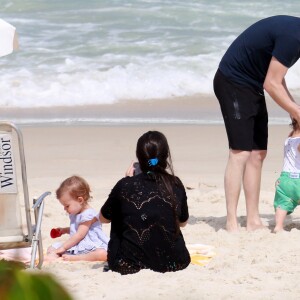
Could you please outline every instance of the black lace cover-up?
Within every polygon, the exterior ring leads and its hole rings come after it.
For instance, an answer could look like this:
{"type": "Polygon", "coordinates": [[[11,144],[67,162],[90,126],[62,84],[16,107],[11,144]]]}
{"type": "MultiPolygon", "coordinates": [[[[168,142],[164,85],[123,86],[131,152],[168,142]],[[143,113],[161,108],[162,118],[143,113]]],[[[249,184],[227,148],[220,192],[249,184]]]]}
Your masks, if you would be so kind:
{"type": "MultiPolygon", "coordinates": [[[[104,218],[111,220],[111,230],[110,239],[108,247],[108,263],[111,270],[124,274],[135,273],[145,268],[160,272],[177,271],[186,268],[190,262],[190,257],[183,238],[181,231],[176,233],[175,219],[170,198],[162,187],[158,187],[158,183],[152,178],[143,173],[136,176],[123,178],[118,182],[112,190],[107,200],[101,209],[101,212],[104,218]]],[[[185,190],[182,184],[178,179],[179,184],[173,187],[176,198],[177,214],[179,222],[185,222],[189,217],[185,190]]]]}

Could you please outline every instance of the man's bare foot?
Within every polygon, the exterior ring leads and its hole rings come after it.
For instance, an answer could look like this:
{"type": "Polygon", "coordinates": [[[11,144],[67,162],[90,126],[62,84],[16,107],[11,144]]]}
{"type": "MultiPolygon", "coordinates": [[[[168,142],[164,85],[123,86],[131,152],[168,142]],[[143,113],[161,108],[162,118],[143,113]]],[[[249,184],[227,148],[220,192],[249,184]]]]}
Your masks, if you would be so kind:
{"type": "Polygon", "coordinates": [[[264,229],[266,229],[266,225],[265,227],[262,223],[258,224],[255,224],[247,225],[247,231],[254,231],[264,229]]]}
{"type": "Polygon", "coordinates": [[[239,224],[235,222],[231,223],[233,222],[227,222],[226,225],[226,230],[229,232],[233,232],[231,233],[238,232],[239,230],[239,224]]]}

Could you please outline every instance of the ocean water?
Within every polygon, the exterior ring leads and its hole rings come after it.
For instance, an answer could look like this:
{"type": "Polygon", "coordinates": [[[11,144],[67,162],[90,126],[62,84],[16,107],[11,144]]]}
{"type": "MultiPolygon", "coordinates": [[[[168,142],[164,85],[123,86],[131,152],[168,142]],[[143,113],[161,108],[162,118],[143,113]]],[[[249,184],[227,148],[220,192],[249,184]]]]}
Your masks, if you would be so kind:
{"type": "MultiPolygon", "coordinates": [[[[212,80],[220,60],[229,45],[240,32],[259,19],[273,15],[284,14],[300,16],[300,7],[299,0],[247,1],[223,0],[86,0],[1,0],[0,17],[16,26],[19,37],[20,50],[10,55],[0,58],[0,107],[48,107],[52,109],[58,106],[76,106],[106,104],[111,105],[117,102],[128,100],[146,101],[150,99],[161,99],[202,94],[213,95],[212,80]]],[[[287,79],[288,86],[296,95],[300,95],[300,64],[299,62],[288,72],[287,79]]]]}

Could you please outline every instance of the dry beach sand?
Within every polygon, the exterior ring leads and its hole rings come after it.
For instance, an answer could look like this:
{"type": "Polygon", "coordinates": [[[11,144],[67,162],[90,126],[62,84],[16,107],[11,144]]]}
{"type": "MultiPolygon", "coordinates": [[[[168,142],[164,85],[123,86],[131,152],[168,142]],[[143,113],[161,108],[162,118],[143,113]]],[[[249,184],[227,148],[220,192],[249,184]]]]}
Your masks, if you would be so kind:
{"type": "MultiPolygon", "coordinates": [[[[48,247],[53,241],[49,235],[50,229],[57,226],[68,226],[68,218],[59,203],[55,198],[55,190],[63,179],[74,174],[78,174],[86,178],[92,187],[93,195],[92,206],[97,209],[101,207],[114,184],[123,176],[131,160],[135,159],[135,146],[138,137],[147,130],[155,129],[163,132],[168,138],[176,174],[180,177],[187,189],[190,217],[188,225],[182,230],[187,244],[199,243],[214,246],[216,254],[212,260],[205,266],[190,265],[187,269],[174,273],[161,274],[146,270],[133,275],[122,276],[112,272],[102,272],[103,263],[75,262],[54,262],[44,265],[42,271],[52,273],[70,292],[76,300],[99,299],[279,299],[299,299],[300,289],[297,280],[300,262],[300,208],[287,219],[287,231],[276,235],[270,232],[274,226],[274,213],[273,209],[274,185],[282,165],[283,142],[289,131],[288,125],[270,125],[269,150],[263,171],[260,205],[260,214],[267,229],[249,233],[245,229],[245,203],[243,193],[239,203],[239,219],[242,227],[239,233],[231,234],[224,231],[225,219],[225,203],[223,185],[223,175],[227,157],[227,143],[224,127],[220,125],[174,125],[150,124],[144,125],[35,126],[22,128],[25,144],[29,189],[31,198],[49,189],[53,194],[46,199],[45,211],[42,228],[44,248],[48,247]]],[[[105,224],[104,229],[109,235],[110,225],[105,224]]]]}

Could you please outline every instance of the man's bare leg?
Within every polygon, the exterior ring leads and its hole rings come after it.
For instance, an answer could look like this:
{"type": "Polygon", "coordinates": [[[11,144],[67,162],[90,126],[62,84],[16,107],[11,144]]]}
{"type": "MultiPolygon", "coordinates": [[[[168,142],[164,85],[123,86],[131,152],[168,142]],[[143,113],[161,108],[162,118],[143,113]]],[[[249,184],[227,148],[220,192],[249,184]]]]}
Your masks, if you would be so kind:
{"type": "Polygon", "coordinates": [[[238,231],[237,213],[237,209],[241,188],[242,180],[244,173],[247,161],[251,153],[250,151],[230,150],[229,155],[227,166],[226,166],[224,182],[225,190],[226,204],[227,214],[226,229],[231,232],[238,231]]]}
{"type": "Polygon", "coordinates": [[[243,184],[245,195],[246,200],[247,220],[247,230],[251,231],[264,228],[259,215],[259,200],[261,180],[261,175],[263,162],[266,156],[267,152],[266,150],[253,150],[250,155],[249,159],[247,161],[243,180],[243,184]]]}

